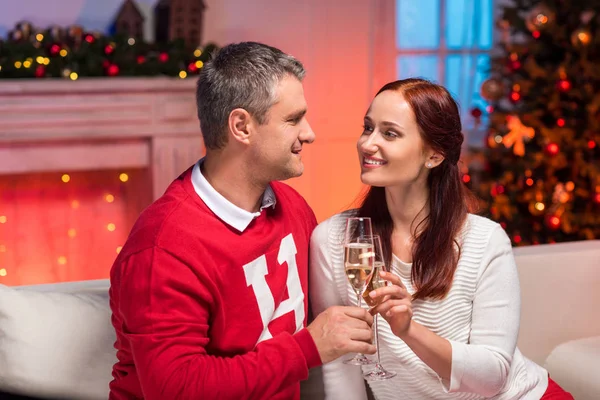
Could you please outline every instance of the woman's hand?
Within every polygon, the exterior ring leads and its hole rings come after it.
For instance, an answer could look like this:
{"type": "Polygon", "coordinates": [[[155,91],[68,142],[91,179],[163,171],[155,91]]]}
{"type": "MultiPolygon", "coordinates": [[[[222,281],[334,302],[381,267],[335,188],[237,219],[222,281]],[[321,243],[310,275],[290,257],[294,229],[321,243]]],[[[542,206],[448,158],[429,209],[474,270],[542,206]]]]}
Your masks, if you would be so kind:
{"type": "Polygon", "coordinates": [[[370,310],[372,315],[379,313],[389,324],[393,333],[397,336],[401,338],[407,333],[411,325],[412,317],[412,298],[398,276],[391,273],[382,271],[380,274],[381,278],[392,284],[372,291],[368,295],[376,302],[382,302],[370,310]]]}

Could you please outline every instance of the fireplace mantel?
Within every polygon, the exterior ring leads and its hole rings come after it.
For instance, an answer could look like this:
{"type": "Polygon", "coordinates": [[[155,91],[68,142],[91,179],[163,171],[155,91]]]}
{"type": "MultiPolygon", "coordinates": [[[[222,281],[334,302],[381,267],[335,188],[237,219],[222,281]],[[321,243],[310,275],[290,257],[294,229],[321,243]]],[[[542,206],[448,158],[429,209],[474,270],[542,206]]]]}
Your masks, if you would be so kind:
{"type": "Polygon", "coordinates": [[[195,79],[158,78],[90,78],[74,81],[58,79],[23,80],[0,80],[0,174],[89,170],[112,168],[147,168],[151,169],[154,198],[160,196],[169,183],[203,154],[203,148],[195,105],[195,79]]]}

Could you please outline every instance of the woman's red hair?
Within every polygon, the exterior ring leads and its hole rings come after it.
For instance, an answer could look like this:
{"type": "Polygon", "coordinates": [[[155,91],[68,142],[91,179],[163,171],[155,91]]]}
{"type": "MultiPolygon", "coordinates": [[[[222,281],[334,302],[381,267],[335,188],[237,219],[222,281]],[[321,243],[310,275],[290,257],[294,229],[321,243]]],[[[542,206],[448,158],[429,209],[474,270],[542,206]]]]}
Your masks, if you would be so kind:
{"type": "MultiPolygon", "coordinates": [[[[412,274],[412,282],[416,290],[412,299],[442,299],[447,295],[451,287],[460,254],[460,248],[457,239],[469,211],[472,196],[462,182],[457,164],[460,156],[463,137],[458,105],[447,90],[441,86],[422,79],[406,79],[389,83],[382,87],[377,94],[389,90],[399,92],[411,107],[423,141],[435,151],[444,156],[444,161],[436,167],[431,169],[428,177],[429,197],[429,213],[416,229],[416,236],[412,250],[413,259],[412,274]]],[[[391,235],[394,227],[387,206],[384,187],[371,187],[365,197],[359,211],[359,216],[367,216],[372,218],[374,234],[378,234],[381,238],[386,265],[390,265],[392,254],[391,235]]]]}

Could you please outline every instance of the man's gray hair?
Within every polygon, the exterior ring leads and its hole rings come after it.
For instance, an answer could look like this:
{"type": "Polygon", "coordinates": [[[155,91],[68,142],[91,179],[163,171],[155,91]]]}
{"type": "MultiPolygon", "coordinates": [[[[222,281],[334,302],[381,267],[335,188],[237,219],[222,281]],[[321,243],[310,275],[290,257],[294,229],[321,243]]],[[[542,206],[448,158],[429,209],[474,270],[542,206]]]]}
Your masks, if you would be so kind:
{"type": "Polygon", "coordinates": [[[202,69],[198,79],[196,95],[197,111],[206,149],[220,149],[227,143],[227,131],[228,119],[231,111],[237,108],[245,109],[256,119],[259,124],[267,123],[267,113],[271,106],[277,101],[276,94],[277,84],[287,75],[293,76],[302,82],[305,74],[304,67],[298,60],[276,48],[255,42],[243,42],[224,46],[202,69]]]}

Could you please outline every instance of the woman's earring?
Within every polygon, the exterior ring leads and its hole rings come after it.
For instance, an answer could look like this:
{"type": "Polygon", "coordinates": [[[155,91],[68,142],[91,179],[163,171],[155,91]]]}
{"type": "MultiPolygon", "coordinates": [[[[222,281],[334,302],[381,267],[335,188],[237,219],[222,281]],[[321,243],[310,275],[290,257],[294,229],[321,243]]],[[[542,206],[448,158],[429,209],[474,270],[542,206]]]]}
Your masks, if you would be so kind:
{"type": "Polygon", "coordinates": [[[432,166],[433,165],[429,162],[426,164],[427,168],[431,168],[432,166]]]}

